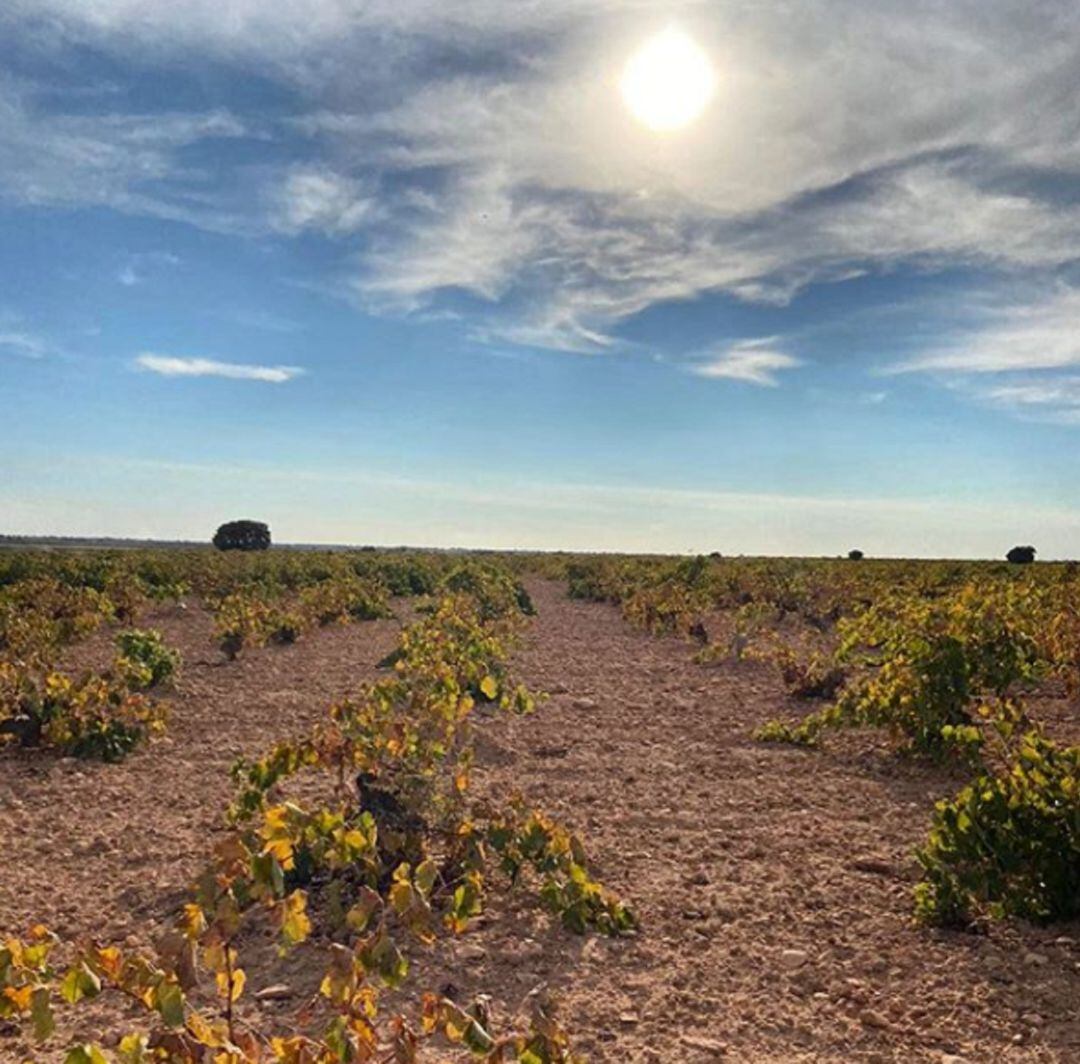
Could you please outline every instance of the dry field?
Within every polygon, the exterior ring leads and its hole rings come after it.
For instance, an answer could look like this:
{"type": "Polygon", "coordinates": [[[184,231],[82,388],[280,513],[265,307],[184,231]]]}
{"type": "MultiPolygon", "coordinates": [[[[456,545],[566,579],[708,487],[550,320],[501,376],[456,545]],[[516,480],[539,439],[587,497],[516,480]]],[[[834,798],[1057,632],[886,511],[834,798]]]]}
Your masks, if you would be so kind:
{"type": "MultiPolygon", "coordinates": [[[[482,795],[520,792],[582,834],[600,879],[627,898],[642,921],[639,935],[619,941],[562,930],[526,892],[499,895],[467,934],[411,953],[410,991],[434,987],[464,1002],[486,991],[496,1018],[510,1016],[540,984],[556,993],[575,1045],[593,1062],[936,1061],[1080,1061],[1080,926],[1001,923],[981,935],[920,929],[911,920],[912,851],[923,840],[934,801],[958,790],[960,776],[897,757],[873,731],[838,735],[817,752],[753,742],[752,728],[790,707],[774,669],[753,661],[695,664],[690,644],[630,628],[613,606],[569,600],[563,585],[535,579],[529,584],[538,610],[514,663],[521,680],[551,696],[529,717],[490,716],[482,723],[474,785],[482,795]]],[[[115,765],[8,751],[0,755],[0,831],[10,861],[0,879],[0,926],[17,929],[41,920],[66,937],[91,936],[147,947],[170,926],[221,825],[233,759],[261,754],[277,738],[303,734],[334,699],[376,674],[375,663],[394,646],[400,625],[391,620],[320,629],[291,646],[262,648],[225,663],[212,646],[208,613],[159,607],[139,622],[159,629],[185,658],[166,734],[115,765]]],[[[253,932],[245,946],[249,985],[240,1010],[286,1021],[314,989],[323,970],[306,946],[279,960],[269,939],[253,932]]],[[[43,1049],[0,1027],[0,1060],[61,1059],[71,1035],[110,1043],[135,1016],[103,1001],[84,1008],[43,1049]]],[[[67,666],[95,665],[109,656],[109,634],[100,633],[67,651],[67,666]]],[[[1046,700],[1039,710],[1075,740],[1078,720],[1063,701],[1046,700]]]]}

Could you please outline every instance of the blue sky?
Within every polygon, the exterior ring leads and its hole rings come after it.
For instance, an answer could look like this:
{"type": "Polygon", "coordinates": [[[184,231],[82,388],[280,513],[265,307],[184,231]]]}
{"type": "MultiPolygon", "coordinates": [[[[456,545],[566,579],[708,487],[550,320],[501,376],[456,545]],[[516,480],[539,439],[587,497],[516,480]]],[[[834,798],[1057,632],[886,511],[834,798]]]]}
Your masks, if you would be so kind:
{"type": "Polygon", "coordinates": [[[9,0],[0,13],[0,500],[0,531],[203,538],[234,515],[267,519],[278,540],[509,547],[837,554],[855,545],[875,555],[999,556],[1015,542],[1035,542],[1044,558],[1080,555],[1080,14],[1074,2],[1005,3],[992,0],[684,3],[298,0],[286,6],[247,0],[9,0]],[[619,89],[628,61],[673,27],[708,60],[716,87],[693,122],[659,133],[635,118],[619,89]]]}

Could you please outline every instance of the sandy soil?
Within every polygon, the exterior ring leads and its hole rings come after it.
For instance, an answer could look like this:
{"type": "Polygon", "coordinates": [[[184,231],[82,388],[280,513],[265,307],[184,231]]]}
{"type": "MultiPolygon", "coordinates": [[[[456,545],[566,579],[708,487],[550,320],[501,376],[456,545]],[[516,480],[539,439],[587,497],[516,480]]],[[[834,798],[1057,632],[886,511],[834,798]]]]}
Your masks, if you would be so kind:
{"type": "MultiPolygon", "coordinates": [[[[167,732],[117,765],[13,750],[0,750],[0,837],[11,860],[0,874],[0,935],[42,922],[67,939],[90,935],[100,941],[147,947],[170,926],[223,827],[223,812],[233,792],[228,769],[239,756],[259,756],[278,738],[306,734],[334,699],[376,674],[375,663],[398,643],[399,623],[388,620],[317,630],[292,646],[264,648],[227,663],[212,642],[212,616],[195,606],[186,610],[164,609],[139,617],[140,626],[157,628],[184,657],[176,691],[165,695],[171,709],[167,732]]],[[[73,671],[107,663],[113,655],[112,632],[102,631],[72,650],[64,665],[73,671]]],[[[95,1004],[77,1013],[77,1027],[59,1032],[95,1039],[101,1030],[118,1031],[122,1012],[95,1004]]],[[[25,1060],[33,1048],[0,1029],[0,1060],[25,1060]]],[[[34,1050],[36,1060],[63,1059],[59,1047],[51,1053],[34,1050]]]]}
{"type": "MultiPolygon", "coordinates": [[[[517,790],[582,833],[600,877],[634,903],[644,929],[630,942],[573,936],[554,924],[524,891],[496,900],[474,931],[414,957],[410,985],[456,994],[491,993],[495,1016],[505,1018],[541,983],[557,993],[576,1043],[593,1062],[798,1061],[1080,1061],[1080,926],[998,926],[985,936],[926,931],[910,923],[910,887],[918,874],[910,853],[925,834],[933,801],[958,789],[960,778],[895,758],[876,735],[843,736],[818,753],[758,744],[747,738],[757,722],[805,707],[788,702],[771,667],[750,662],[696,665],[689,644],[635,632],[608,606],[570,602],[556,585],[534,584],[538,612],[517,662],[522,679],[552,694],[533,717],[482,724],[477,789],[499,797],[517,790]]],[[[363,679],[395,640],[392,621],[318,632],[294,647],[266,649],[230,665],[215,665],[204,614],[156,622],[187,658],[168,737],[116,767],[4,755],[0,760],[0,836],[14,840],[18,862],[0,877],[0,927],[18,928],[41,918],[66,934],[88,933],[144,941],[167,925],[205,851],[230,791],[226,768],[240,752],[260,752],[276,737],[302,731],[333,699],[363,679]]],[[[291,999],[245,1004],[275,1017],[292,1013],[317,980],[316,948],[279,962],[265,938],[249,943],[249,985],[289,984],[291,999]]],[[[73,1033],[120,1029],[118,1015],[96,1006],[73,1033]]],[[[0,1059],[25,1059],[29,1046],[0,1036],[0,1059]]]]}

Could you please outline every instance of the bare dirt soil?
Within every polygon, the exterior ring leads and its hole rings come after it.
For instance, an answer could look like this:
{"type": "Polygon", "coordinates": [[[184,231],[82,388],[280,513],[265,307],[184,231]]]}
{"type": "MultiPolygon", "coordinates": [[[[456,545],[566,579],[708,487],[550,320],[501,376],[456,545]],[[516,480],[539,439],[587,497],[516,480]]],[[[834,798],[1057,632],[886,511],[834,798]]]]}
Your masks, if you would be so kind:
{"type": "MultiPolygon", "coordinates": [[[[838,736],[817,753],[755,743],[748,736],[762,720],[807,708],[787,699],[772,667],[748,661],[699,666],[688,643],[635,632],[609,606],[570,602],[560,586],[537,581],[531,587],[539,612],[516,659],[521,679],[552,695],[531,717],[483,722],[475,781],[479,793],[502,798],[515,791],[582,833],[598,876],[635,906],[643,931],[631,941],[574,936],[553,923],[525,890],[496,897],[474,930],[414,956],[409,986],[451,993],[466,1003],[478,992],[490,993],[495,1019],[509,1020],[538,986],[554,992],[578,1047],[594,1062],[942,1061],[1080,1061],[1080,926],[999,925],[983,936],[924,930],[910,922],[910,892],[918,871],[911,854],[925,834],[934,800],[958,790],[963,778],[897,758],[876,734],[838,736]]],[[[20,929],[40,919],[63,933],[148,943],[168,926],[208,851],[230,793],[227,768],[240,753],[257,754],[279,737],[301,733],[338,697],[374,674],[374,664],[395,642],[396,624],[379,622],[321,631],[291,647],[260,650],[235,663],[218,664],[205,613],[151,619],[186,660],[167,736],[115,766],[12,754],[0,755],[0,833],[13,860],[0,876],[0,929],[20,929]]],[[[286,1020],[318,983],[318,943],[279,960],[266,936],[254,935],[245,948],[250,988],[287,984],[285,1000],[246,1000],[246,1011],[286,1020]]],[[[113,1035],[131,1024],[115,1006],[94,1005],[63,1035],[113,1035]]],[[[61,1038],[40,1051],[0,1031],[0,1060],[59,1059],[61,1038]]],[[[1051,715],[1075,721],[1075,710],[1055,703],[1051,715]]],[[[92,640],[78,655],[102,654],[92,640]]]]}

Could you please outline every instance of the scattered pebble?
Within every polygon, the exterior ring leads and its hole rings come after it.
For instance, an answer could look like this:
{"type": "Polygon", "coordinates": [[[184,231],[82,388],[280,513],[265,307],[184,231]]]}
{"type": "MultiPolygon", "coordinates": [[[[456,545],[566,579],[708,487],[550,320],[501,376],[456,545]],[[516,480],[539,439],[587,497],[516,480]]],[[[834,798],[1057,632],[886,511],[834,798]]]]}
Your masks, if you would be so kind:
{"type": "Polygon", "coordinates": [[[716,1039],[705,1037],[689,1035],[683,1035],[680,1040],[687,1047],[714,1054],[718,1056],[726,1053],[728,1048],[726,1044],[716,1039]]]}
{"type": "Polygon", "coordinates": [[[273,984],[262,989],[256,992],[255,996],[256,1000],[263,1001],[270,1001],[287,999],[293,995],[293,990],[288,984],[273,984]]]}
{"type": "Polygon", "coordinates": [[[859,1014],[859,1020],[865,1026],[881,1029],[888,1029],[890,1026],[888,1019],[879,1012],[872,1009],[862,1009],[859,1014]]]}

